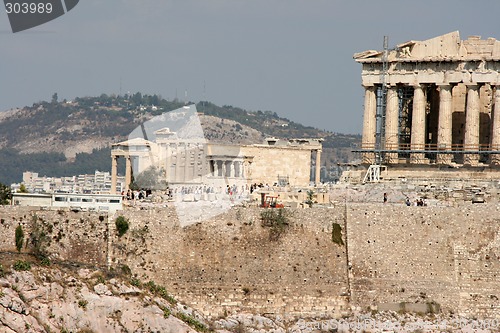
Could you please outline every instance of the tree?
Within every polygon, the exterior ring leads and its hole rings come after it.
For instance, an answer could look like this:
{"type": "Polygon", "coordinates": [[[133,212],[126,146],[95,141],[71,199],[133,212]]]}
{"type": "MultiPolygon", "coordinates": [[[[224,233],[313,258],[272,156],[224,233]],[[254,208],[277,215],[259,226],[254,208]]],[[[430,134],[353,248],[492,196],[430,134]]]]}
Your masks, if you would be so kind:
{"type": "Polygon", "coordinates": [[[24,241],[24,233],[21,225],[18,225],[15,230],[15,242],[18,252],[22,252],[21,251],[24,241]]]}
{"type": "Polygon", "coordinates": [[[50,101],[54,104],[56,104],[58,101],[58,95],[59,94],[55,93],[52,95],[52,100],[50,101]]]}
{"type": "Polygon", "coordinates": [[[1,183],[0,184],[0,205],[6,205],[10,204],[10,199],[11,201],[12,195],[11,188],[8,186],[1,183]]]}
{"type": "Polygon", "coordinates": [[[164,172],[160,169],[154,166],[151,166],[145,170],[138,175],[134,182],[134,184],[137,188],[158,190],[165,189],[167,185],[165,178],[164,172]]]}
{"type": "Polygon", "coordinates": [[[21,193],[29,193],[24,184],[21,184],[18,192],[21,193]]]}

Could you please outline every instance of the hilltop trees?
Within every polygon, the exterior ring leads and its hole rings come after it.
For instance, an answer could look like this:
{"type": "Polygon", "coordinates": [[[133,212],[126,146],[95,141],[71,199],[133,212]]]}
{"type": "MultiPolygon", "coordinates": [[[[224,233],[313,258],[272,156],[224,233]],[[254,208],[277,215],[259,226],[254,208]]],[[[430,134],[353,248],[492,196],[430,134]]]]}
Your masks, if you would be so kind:
{"type": "Polygon", "coordinates": [[[12,195],[11,188],[8,186],[1,183],[0,184],[0,205],[6,205],[10,204],[10,199],[11,201],[12,195]]]}

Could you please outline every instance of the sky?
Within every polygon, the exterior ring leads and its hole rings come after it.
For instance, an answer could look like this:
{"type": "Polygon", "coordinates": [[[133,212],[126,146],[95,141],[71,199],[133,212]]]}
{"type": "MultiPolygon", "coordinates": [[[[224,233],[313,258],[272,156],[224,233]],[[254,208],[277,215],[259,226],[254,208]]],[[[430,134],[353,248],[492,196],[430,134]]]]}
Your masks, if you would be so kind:
{"type": "Polygon", "coordinates": [[[95,0],[81,0],[76,7],[57,19],[24,32],[12,33],[6,12],[0,13],[0,110],[26,106],[44,100],[49,100],[56,91],[60,99],[106,94],[133,93],[159,94],[165,99],[187,99],[193,102],[205,100],[221,105],[231,105],[253,111],[270,111],[296,122],[335,132],[355,134],[362,132],[363,90],[361,86],[361,66],[352,59],[354,53],[370,49],[382,50],[384,35],[389,37],[389,48],[409,40],[424,40],[458,30],[463,40],[472,35],[500,39],[499,0],[424,0],[418,1],[396,0],[95,0]]]}

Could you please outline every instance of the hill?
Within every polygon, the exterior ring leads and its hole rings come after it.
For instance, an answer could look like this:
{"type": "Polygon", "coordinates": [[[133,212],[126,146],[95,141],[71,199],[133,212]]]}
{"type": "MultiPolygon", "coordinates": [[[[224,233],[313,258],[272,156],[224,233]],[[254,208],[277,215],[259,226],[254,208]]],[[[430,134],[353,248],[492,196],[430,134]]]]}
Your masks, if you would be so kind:
{"type": "MultiPolygon", "coordinates": [[[[49,176],[66,176],[87,173],[92,173],[96,170],[106,171],[110,169],[110,147],[112,143],[125,140],[130,132],[143,122],[163,113],[182,107],[185,104],[176,100],[169,101],[157,95],[145,95],[137,93],[132,95],[119,96],[103,94],[97,97],[84,97],[69,101],[58,101],[55,93],[51,102],[42,101],[29,106],[0,113],[0,158],[2,165],[0,172],[0,182],[8,184],[21,181],[23,171],[30,170],[49,176]]],[[[336,163],[347,162],[355,157],[350,151],[352,146],[359,143],[361,136],[340,134],[320,130],[293,122],[270,111],[249,111],[228,105],[218,106],[209,102],[198,102],[197,107],[206,138],[210,140],[237,143],[253,143],[260,142],[268,135],[282,138],[301,137],[321,137],[325,139],[322,163],[325,168],[324,181],[332,180],[336,174],[336,163]]]]}

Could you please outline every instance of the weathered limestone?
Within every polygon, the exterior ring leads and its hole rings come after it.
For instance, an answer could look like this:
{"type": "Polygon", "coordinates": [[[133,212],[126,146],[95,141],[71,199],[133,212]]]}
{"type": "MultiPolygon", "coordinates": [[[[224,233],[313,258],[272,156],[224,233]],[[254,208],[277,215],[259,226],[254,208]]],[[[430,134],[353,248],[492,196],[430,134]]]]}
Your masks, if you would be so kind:
{"type": "Polygon", "coordinates": [[[385,162],[394,164],[406,160],[413,164],[462,164],[468,166],[500,165],[500,157],[497,153],[500,149],[500,125],[495,122],[500,122],[499,97],[492,87],[498,87],[500,83],[500,41],[490,38],[483,40],[476,35],[461,41],[457,31],[424,41],[409,41],[388,52],[387,58],[383,56],[384,52],[370,50],[353,55],[355,60],[362,64],[362,83],[365,88],[365,103],[363,127],[363,138],[361,150],[363,163],[372,163],[380,150],[386,154],[385,162]],[[389,83],[385,113],[386,118],[382,129],[376,128],[376,119],[383,114],[381,105],[376,104],[383,99],[380,88],[387,82],[389,83]],[[384,140],[378,148],[375,137],[385,135],[384,140]]]}

